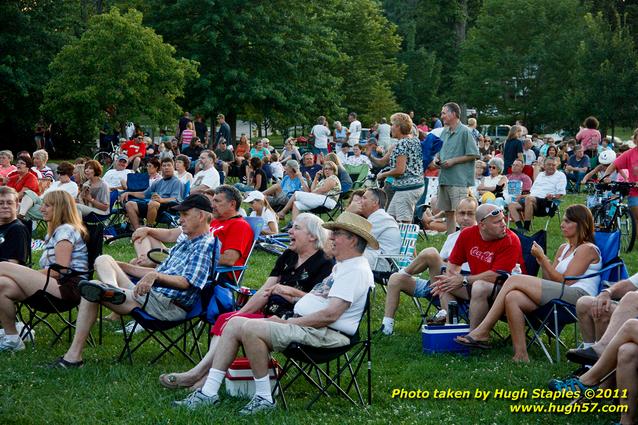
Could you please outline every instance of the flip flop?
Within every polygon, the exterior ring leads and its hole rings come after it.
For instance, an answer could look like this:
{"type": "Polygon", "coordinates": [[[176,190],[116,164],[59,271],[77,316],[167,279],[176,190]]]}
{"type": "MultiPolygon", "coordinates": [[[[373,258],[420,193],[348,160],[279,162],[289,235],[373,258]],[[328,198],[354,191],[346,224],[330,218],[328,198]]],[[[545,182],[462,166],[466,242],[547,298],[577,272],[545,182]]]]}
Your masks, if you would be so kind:
{"type": "Polygon", "coordinates": [[[462,336],[458,336],[453,340],[459,344],[470,348],[485,349],[490,349],[491,347],[489,341],[483,340],[477,340],[472,337],[468,335],[462,336]]]}
{"type": "Polygon", "coordinates": [[[191,387],[191,385],[183,384],[178,383],[176,375],[172,373],[168,374],[164,374],[160,375],[159,380],[160,384],[165,387],[171,389],[175,389],[186,388],[191,387]]]}

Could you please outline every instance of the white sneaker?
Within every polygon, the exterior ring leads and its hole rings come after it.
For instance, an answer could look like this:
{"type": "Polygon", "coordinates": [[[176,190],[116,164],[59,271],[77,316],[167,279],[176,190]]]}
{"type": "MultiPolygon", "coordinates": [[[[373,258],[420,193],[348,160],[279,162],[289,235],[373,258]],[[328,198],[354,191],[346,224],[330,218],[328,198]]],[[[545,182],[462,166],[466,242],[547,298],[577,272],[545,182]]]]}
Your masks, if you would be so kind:
{"type": "Polygon", "coordinates": [[[197,390],[188,395],[185,399],[173,401],[172,404],[175,407],[185,407],[190,410],[192,410],[202,406],[212,406],[220,404],[220,399],[218,395],[206,396],[199,388],[197,390]]]}
{"type": "MultiPolygon", "coordinates": [[[[134,334],[141,333],[139,332],[143,332],[146,330],[140,325],[138,323],[136,327],[136,321],[129,321],[125,326],[125,327],[127,334],[130,334],[133,330],[134,325],[135,329],[134,334]]],[[[119,329],[115,331],[116,333],[120,334],[124,333],[122,329],[119,329]]]]}
{"type": "Polygon", "coordinates": [[[256,394],[251,401],[239,411],[239,414],[243,416],[255,414],[264,411],[272,410],[276,407],[276,403],[274,401],[270,401],[256,394]]]}
{"type": "MultiPolygon", "coordinates": [[[[31,329],[23,334],[22,336],[22,340],[25,341],[34,341],[35,337],[35,330],[31,329]]],[[[16,329],[18,333],[18,334],[22,334],[23,329],[25,326],[23,322],[16,322],[16,329]]],[[[5,331],[4,329],[0,329],[0,339],[3,339],[5,336],[5,331]]]]}
{"type": "Polygon", "coordinates": [[[0,352],[6,351],[11,352],[21,351],[25,349],[25,344],[21,339],[16,336],[8,336],[4,335],[6,336],[0,340],[0,352]]]}

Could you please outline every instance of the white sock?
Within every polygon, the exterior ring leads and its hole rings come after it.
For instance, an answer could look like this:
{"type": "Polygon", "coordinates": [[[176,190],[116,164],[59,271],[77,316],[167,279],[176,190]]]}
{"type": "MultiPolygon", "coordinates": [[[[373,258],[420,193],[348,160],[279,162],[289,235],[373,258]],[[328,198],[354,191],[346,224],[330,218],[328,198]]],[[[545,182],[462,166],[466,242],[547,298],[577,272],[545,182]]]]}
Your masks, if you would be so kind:
{"type": "Polygon", "coordinates": [[[227,372],[211,368],[209,371],[206,381],[201,390],[204,395],[209,396],[217,395],[227,372]]]}
{"type": "Polygon", "coordinates": [[[270,378],[268,374],[261,378],[254,378],[255,386],[255,396],[260,396],[265,399],[271,402],[273,401],[272,399],[270,383],[270,378]]]}
{"type": "Polygon", "coordinates": [[[591,347],[595,345],[595,343],[591,342],[592,343],[588,342],[584,342],[584,340],[582,344],[583,349],[586,349],[591,347]]]}
{"type": "Polygon", "coordinates": [[[383,332],[385,335],[389,335],[393,333],[394,319],[389,317],[384,317],[382,322],[383,328],[383,332]]]}

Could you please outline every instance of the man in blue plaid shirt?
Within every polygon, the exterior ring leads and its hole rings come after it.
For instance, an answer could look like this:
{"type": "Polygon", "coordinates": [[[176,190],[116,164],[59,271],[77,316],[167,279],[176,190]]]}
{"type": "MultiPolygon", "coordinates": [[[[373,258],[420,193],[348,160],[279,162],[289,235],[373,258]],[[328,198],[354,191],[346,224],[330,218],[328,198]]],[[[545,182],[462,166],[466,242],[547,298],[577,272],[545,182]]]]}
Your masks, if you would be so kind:
{"type": "Polygon", "coordinates": [[[82,354],[90,330],[96,319],[100,303],[119,314],[128,314],[134,309],[144,306],[144,310],[157,319],[168,321],[177,321],[183,319],[193,307],[200,292],[212,278],[213,256],[216,260],[219,255],[219,245],[209,233],[209,224],[212,218],[212,206],[208,198],[202,195],[191,195],[173,209],[179,211],[180,217],[179,221],[183,232],[165,260],[156,269],[115,261],[110,255],[99,256],[95,263],[95,270],[102,281],[80,281],[79,288],[82,299],[79,309],[74,338],[69,350],[51,366],[66,368],[79,367],[83,365],[82,354]],[[136,285],[132,282],[131,277],[139,279],[136,285]]]}

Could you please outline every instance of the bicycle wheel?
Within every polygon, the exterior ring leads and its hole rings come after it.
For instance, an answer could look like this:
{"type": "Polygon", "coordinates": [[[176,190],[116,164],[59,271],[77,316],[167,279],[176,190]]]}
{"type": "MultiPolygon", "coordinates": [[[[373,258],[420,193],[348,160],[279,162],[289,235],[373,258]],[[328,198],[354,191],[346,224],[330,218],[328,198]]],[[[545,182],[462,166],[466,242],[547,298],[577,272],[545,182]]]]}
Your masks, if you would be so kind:
{"type": "Polygon", "coordinates": [[[110,153],[102,151],[99,151],[93,158],[93,159],[99,162],[102,166],[105,172],[107,170],[111,167],[113,161],[110,153]]]}
{"type": "Polygon", "coordinates": [[[621,248],[623,252],[630,252],[633,248],[635,242],[636,234],[636,223],[635,218],[631,212],[628,208],[622,208],[622,209],[617,216],[617,222],[618,228],[621,233],[621,248]]]}

